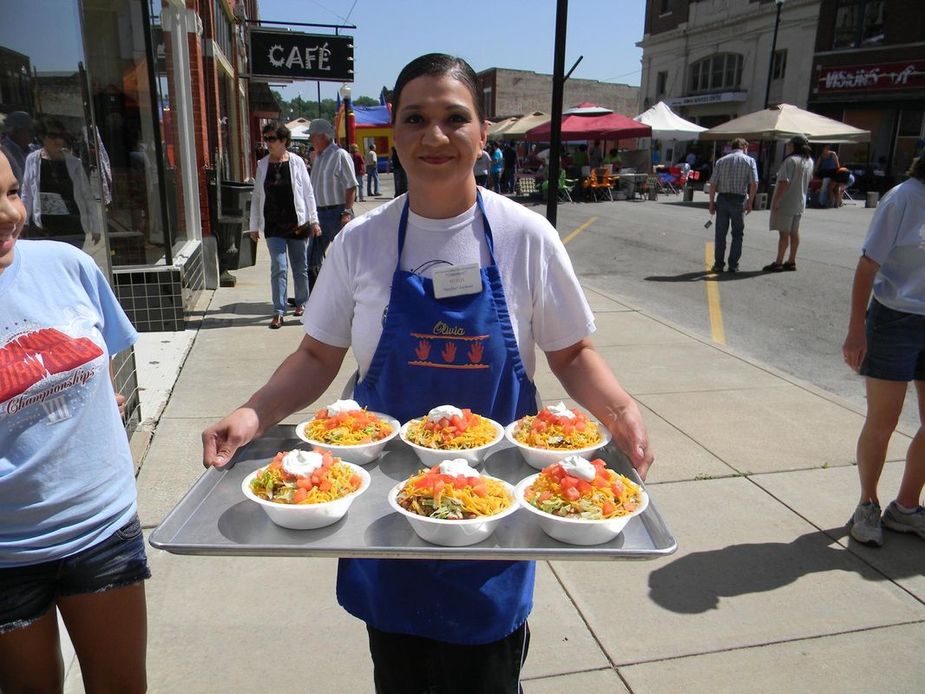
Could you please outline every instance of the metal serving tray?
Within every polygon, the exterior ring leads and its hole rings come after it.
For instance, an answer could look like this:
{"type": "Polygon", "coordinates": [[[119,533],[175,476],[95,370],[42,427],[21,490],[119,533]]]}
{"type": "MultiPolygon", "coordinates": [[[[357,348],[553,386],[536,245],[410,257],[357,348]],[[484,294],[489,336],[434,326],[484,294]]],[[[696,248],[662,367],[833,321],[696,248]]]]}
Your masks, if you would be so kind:
{"type": "MultiPolygon", "coordinates": [[[[151,546],[178,554],[207,555],[234,555],[503,560],[578,560],[651,559],[673,553],[678,547],[651,499],[647,509],[629,522],[622,534],[609,543],[591,546],[568,545],[548,537],[528,512],[521,510],[504,520],[489,539],[469,547],[441,547],[419,539],[406,520],[387,504],[387,491],[422,467],[414,451],[398,439],[392,440],[378,460],[365,467],[371,477],[371,487],[352,504],[346,516],[333,525],[315,530],[291,530],[274,525],[259,506],[243,496],[240,483],[252,471],[266,464],[277,452],[305,445],[295,437],[293,426],[279,426],[237,452],[229,468],[207,470],[149,537],[151,546]]],[[[503,440],[487,458],[481,470],[514,484],[537,471],[525,463],[515,447],[503,440]]],[[[611,445],[599,452],[609,467],[633,479],[639,480],[626,459],[611,445]]]]}

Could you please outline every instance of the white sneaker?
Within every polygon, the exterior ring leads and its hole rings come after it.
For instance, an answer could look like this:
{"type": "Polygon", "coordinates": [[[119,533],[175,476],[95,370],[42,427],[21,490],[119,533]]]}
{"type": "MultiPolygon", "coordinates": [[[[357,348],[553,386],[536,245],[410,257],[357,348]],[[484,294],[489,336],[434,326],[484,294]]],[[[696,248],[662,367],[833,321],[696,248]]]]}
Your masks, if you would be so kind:
{"type": "Polygon", "coordinates": [[[888,505],[882,519],[883,525],[892,530],[900,532],[909,532],[914,533],[925,540],[925,508],[918,506],[915,511],[908,513],[901,511],[897,506],[895,500],[888,505]]]}
{"type": "Polygon", "coordinates": [[[881,518],[881,507],[876,503],[871,501],[858,505],[852,517],[849,521],[850,534],[857,542],[877,546],[882,546],[883,540],[881,518]]]}

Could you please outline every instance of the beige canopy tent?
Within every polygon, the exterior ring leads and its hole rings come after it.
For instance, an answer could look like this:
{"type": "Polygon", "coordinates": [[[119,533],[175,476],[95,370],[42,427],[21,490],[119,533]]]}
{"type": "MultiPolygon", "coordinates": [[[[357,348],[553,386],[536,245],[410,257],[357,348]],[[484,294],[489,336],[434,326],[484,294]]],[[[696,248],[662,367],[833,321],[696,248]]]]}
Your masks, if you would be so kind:
{"type": "Polygon", "coordinates": [[[525,136],[527,131],[539,125],[546,123],[550,120],[550,115],[537,111],[516,119],[516,121],[504,129],[495,139],[516,140],[526,140],[525,136]]]}
{"type": "Polygon", "coordinates": [[[780,141],[787,140],[797,134],[805,135],[809,141],[821,143],[861,143],[870,141],[869,131],[859,129],[838,121],[799,108],[789,104],[780,104],[732,120],[700,133],[699,140],[728,140],[739,137],[751,140],[780,141]]]}
{"type": "Polygon", "coordinates": [[[488,135],[489,139],[498,139],[504,131],[518,120],[518,117],[510,117],[500,121],[492,123],[488,129],[488,135]]]}

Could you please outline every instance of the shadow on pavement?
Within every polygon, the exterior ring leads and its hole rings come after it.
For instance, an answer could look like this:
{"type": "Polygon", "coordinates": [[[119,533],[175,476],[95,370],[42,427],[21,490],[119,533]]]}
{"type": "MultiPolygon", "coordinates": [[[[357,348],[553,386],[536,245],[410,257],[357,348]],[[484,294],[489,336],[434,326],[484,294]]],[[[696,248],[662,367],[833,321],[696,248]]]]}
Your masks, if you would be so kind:
{"type": "Polygon", "coordinates": [[[810,574],[834,571],[854,571],[867,581],[888,581],[922,574],[924,547],[919,538],[886,532],[884,548],[869,548],[850,540],[847,547],[832,544],[848,535],[847,526],[807,533],[788,543],[771,542],[733,545],[721,549],[687,554],[652,572],[649,577],[649,597],[661,606],[676,613],[695,614],[718,608],[720,599],[775,590],[810,574]]]}
{"type": "MultiPolygon", "coordinates": [[[[270,302],[236,302],[203,311],[188,319],[186,327],[191,330],[203,330],[269,324],[273,314],[273,310],[270,302]]],[[[291,309],[286,315],[284,325],[295,324],[300,325],[299,319],[292,316],[291,309]]]]}
{"type": "Polygon", "coordinates": [[[677,275],[661,276],[650,276],[643,278],[647,281],[658,282],[682,282],[705,281],[721,282],[734,281],[770,274],[761,270],[755,271],[739,271],[735,273],[724,272],[719,273],[703,270],[701,271],[682,273],[677,275]]]}

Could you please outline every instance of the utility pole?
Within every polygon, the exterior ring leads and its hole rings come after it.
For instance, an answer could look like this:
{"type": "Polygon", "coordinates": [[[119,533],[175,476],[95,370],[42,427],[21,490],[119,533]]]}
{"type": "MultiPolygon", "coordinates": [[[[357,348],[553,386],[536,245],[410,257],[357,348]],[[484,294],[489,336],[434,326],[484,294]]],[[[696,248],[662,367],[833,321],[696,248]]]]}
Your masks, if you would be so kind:
{"type": "Polygon", "coordinates": [[[550,151],[548,161],[547,212],[547,220],[555,227],[557,219],[558,189],[560,168],[561,126],[565,76],[564,74],[568,4],[568,0],[557,0],[552,94],[550,140],[550,151]]]}

